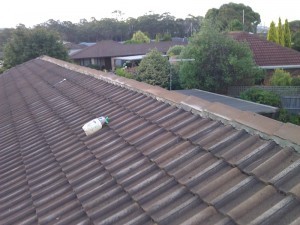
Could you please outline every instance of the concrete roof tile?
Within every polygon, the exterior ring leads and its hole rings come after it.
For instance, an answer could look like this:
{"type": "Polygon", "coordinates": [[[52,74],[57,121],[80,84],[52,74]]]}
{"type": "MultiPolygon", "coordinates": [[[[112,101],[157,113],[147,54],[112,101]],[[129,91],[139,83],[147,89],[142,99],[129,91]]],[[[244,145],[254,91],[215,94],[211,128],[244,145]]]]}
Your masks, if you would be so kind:
{"type": "Polygon", "coordinates": [[[72,224],[76,223],[135,224],[247,224],[255,222],[269,224],[298,224],[300,211],[299,176],[300,154],[292,147],[299,146],[297,140],[297,128],[290,125],[284,125],[251,113],[242,113],[217,103],[210,103],[200,99],[179,94],[174,95],[164,89],[93,70],[84,68],[48,57],[42,57],[27,62],[0,75],[0,103],[6,107],[0,107],[0,223],[9,224],[24,222],[33,224],[50,223],[72,224]],[[110,122],[93,135],[86,136],[82,129],[83,124],[99,116],[110,116],[110,122]],[[276,142],[279,138],[286,143],[276,142]]]}

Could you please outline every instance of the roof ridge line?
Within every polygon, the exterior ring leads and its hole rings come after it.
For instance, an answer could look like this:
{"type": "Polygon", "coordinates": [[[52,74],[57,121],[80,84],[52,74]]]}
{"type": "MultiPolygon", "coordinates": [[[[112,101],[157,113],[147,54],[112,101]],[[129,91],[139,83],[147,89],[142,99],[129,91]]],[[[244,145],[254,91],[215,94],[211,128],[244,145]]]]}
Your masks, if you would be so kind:
{"type": "Polygon", "coordinates": [[[239,130],[244,130],[248,133],[254,135],[258,135],[266,140],[273,140],[282,147],[291,147],[299,153],[300,153],[300,126],[289,123],[285,123],[254,113],[233,108],[224,104],[216,102],[211,103],[203,99],[191,96],[186,96],[182,94],[171,92],[158,86],[154,86],[144,83],[118,76],[111,73],[106,73],[89,68],[81,66],[47,56],[41,56],[40,59],[57,65],[67,69],[71,70],[100,79],[105,81],[149,96],[159,101],[165,102],[169,104],[201,116],[205,118],[209,118],[220,121],[225,124],[228,124],[239,130]]]}

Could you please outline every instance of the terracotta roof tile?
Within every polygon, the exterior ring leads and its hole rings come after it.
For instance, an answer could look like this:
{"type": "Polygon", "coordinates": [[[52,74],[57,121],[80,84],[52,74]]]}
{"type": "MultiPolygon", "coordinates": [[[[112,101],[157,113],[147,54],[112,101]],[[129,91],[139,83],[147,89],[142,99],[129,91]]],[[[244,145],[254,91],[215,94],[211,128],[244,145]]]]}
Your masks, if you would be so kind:
{"type": "Polygon", "coordinates": [[[210,103],[180,94],[173,96],[167,90],[134,81],[130,81],[93,70],[43,56],[11,69],[0,76],[0,130],[1,134],[0,151],[0,224],[26,223],[31,224],[55,223],[60,224],[249,224],[298,224],[300,216],[300,180],[299,176],[300,160],[298,139],[299,127],[279,124],[275,121],[260,117],[255,121],[256,115],[246,113],[240,116],[240,111],[226,107],[222,112],[222,105],[210,103]],[[94,135],[86,136],[81,128],[84,123],[101,115],[110,116],[110,122],[94,135]],[[262,124],[269,124],[267,129],[262,124]]]}
{"type": "Polygon", "coordinates": [[[279,66],[296,65],[300,66],[300,53],[297,51],[290,48],[284,47],[273,42],[268,41],[254,34],[250,34],[245,32],[230,32],[228,35],[238,41],[248,43],[251,50],[252,50],[256,64],[259,66],[279,66]]]}

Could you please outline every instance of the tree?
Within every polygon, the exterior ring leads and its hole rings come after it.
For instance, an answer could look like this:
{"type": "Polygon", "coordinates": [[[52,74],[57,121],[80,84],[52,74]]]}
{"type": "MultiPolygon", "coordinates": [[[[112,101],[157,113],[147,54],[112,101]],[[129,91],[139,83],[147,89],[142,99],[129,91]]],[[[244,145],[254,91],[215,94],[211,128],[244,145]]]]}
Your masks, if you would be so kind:
{"type": "Polygon", "coordinates": [[[179,74],[180,68],[180,63],[176,62],[177,61],[173,62],[171,60],[176,59],[181,53],[185,46],[181,45],[174,45],[176,46],[172,46],[167,52],[167,54],[170,58],[170,85],[171,90],[177,90],[182,89],[180,82],[179,74]]]}
{"type": "Polygon", "coordinates": [[[231,85],[250,85],[254,84],[256,77],[260,74],[260,70],[255,65],[250,48],[247,44],[238,42],[227,36],[221,33],[209,23],[210,24],[205,24],[199,33],[194,36],[190,41],[190,42],[183,50],[180,56],[182,58],[194,58],[196,61],[188,62],[182,62],[180,69],[180,80],[183,88],[196,88],[214,92],[223,93],[227,91],[227,87],[231,85]]]}
{"type": "Polygon", "coordinates": [[[285,46],[284,43],[285,45],[284,34],[284,29],[281,22],[281,18],[279,18],[277,30],[278,36],[278,44],[283,45],[281,46],[285,46]]]}
{"type": "Polygon", "coordinates": [[[218,28],[222,31],[232,30],[232,29],[244,30],[248,32],[255,32],[258,24],[261,22],[260,15],[252,10],[252,8],[243,4],[230,3],[222,5],[219,9],[212,8],[214,9],[212,9],[208,10],[205,16],[205,19],[209,19],[210,20],[215,24],[217,24],[218,28]],[[240,24],[244,27],[241,29],[240,24]],[[239,23],[236,22],[239,21],[239,23]]]}
{"type": "Polygon", "coordinates": [[[294,33],[300,31],[300,20],[294,20],[296,21],[289,22],[289,26],[292,33],[294,33]]]}
{"type": "Polygon", "coordinates": [[[182,45],[175,45],[170,48],[169,49],[167,52],[167,55],[171,57],[173,56],[177,56],[180,55],[181,51],[186,47],[182,45]]]}
{"type": "Polygon", "coordinates": [[[171,35],[167,33],[162,34],[158,33],[160,34],[156,34],[155,40],[156,42],[167,41],[171,41],[172,39],[171,35]]]}
{"type": "Polygon", "coordinates": [[[300,20],[294,20],[296,21],[289,22],[289,26],[291,35],[291,47],[296,50],[299,51],[300,51],[300,20]]]}
{"type": "Polygon", "coordinates": [[[288,21],[286,18],[285,22],[284,27],[283,37],[284,35],[284,46],[287,47],[291,48],[291,34],[288,21]]]}
{"type": "Polygon", "coordinates": [[[5,45],[9,40],[12,36],[12,34],[14,30],[15,29],[9,28],[5,28],[7,29],[0,30],[0,52],[2,51],[5,45]]]}
{"type": "Polygon", "coordinates": [[[168,87],[169,79],[170,66],[167,58],[162,56],[162,54],[156,49],[154,49],[146,55],[147,56],[142,59],[138,68],[138,73],[137,80],[153,85],[157,85],[162,87],[164,88],[168,87]]]}
{"type": "Polygon", "coordinates": [[[46,55],[63,60],[67,60],[68,56],[67,51],[60,40],[58,34],[48,31],[44,28],[27,29],[26,27],[18,27],[14,33],[12,39],[6,44],[4,52],[4,67],[9,68],[27,61],[42,55],[46,55]]]}
{"type": "Polygon", "coordinates": [[[277,43],[278,43],[278,34],[274,21],[272,21],[270,25],[270,28],[267,35],[267,40],[270,41],[277,43]]]}
{"type": "Polygon", "coordinates": [[[292,35],[292,48],[298,51],[300,51],[300,31],[297,32],[292,35]]]}
{"type": "Polygon", "coordinates": [[[232,31],[242,31],[244,29],[243,26],[243,25],[240,20],[236,19],[235,19],[231,21],[230,22],[228,25],[229,30],[232,31]]]}
{"type": "Polygon", "coordinates": [[[136,44],[145,43],[149,43],[150,41],[149,37],[141,31],[137,31],[137,32],[133,34],[132,39],[128,41],[126,41],[127,44],[131,44],[136,43],[136,44]]]}

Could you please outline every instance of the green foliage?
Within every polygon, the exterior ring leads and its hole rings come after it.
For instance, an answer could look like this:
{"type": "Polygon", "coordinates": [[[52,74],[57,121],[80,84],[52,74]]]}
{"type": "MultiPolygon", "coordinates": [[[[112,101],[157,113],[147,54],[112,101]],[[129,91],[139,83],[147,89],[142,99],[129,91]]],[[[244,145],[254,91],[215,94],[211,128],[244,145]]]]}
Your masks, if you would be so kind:
{"type": "Polygon", "coordinates": [[[243,31],[244,27],[243,29],[243,25],[241,21],[237,19],[233,19],[233,20],[229,22],[228,27],[229,30],[232,31],[243,31]]]}
{"type": "Polygon", "coordinates": [[[45,55],[64,60],[68,60],[68,55],[67,51],[64,47],[57,34],[46,30],[47,29],[42,28],[28,29],[24,27],[19,27],[13,34],[12,39],[6,44],[4,52],[4,67],[9,68],[40,56],[45,55]]]}
{"type": "Polygon", "coordinates": [[[300,86],[300,77],[299,76],[297,77],[293,77],[291,81],[291,84],[289,85],[294,86],[300,86]]]}
{"type": "Polygon", "coordinates": [[[292,38],[292,48],[298,51],[300,51],[300,31],[293,33],[292,38]]]}
{"type": "Polygon", "coordinates": [[[156,34],[155,40],[157,41],[155,42],[166,41],[171,41],[172,39],[172,38],[171,34],[167,33],[164,33],[163,35],[159,33],[160,34],[156,34]]]}
{"type": "Polygon", "coordinates": [[[294,20],[296,21],[289,22],[289,25],[291,32],[294,32],[292,33],[300,31],[300,20],[294,20]]]}
{"type": "Polygon", "coordinates": [[[247,44],[238,42],[227,36],[219,32],[209,22],[202,27],[200,32],[192,37],[189,44],[184,48],[180,56],[182,58],[193,58],[195,61],[181,63],[180,72],[180,79],[182,87],[187,89],[192,88],[196,88],[221,93],[225,93],[228,86],[237,84],[242,85],[253,85],[256,78],[261,72],[255,65],[250,48],[247,44]]]}
{"type": "Polygon", "coordinates": [[[5,45],[9,40],[10,39],[11,39],[13,31],[15,30],[11,28],[5,28],[7,29],[0,30],[0,51],[3,51],[5,45]]]}
{"type": "Polygon", "coordinates": [[[274,42],[282,46],[289,47],[291,47],[291,35],[288,21],[286,19],[284,25],[282,25],[281,18],[279,18],[278,25],[277,29],[275,26],[275,23],[272,21],[270,25],[270,28],[268,32],[267,40],[274,42]]]}
{"type": "Polygon", "coordinates": [[[280,96],[279,97],[276,93],[260,89],[255,88],[251,88],[245,91],[240,94],[240,98],[246,100],[262,104],[271,105],[271,106],[280,107],[281,103],[280,96]]]}
{"type": "Polygon", "coordinates": [[[287,72],[281,69],[276,69],[270,80],[270,84],[273,86],[290,86],[291,84],[292,78],[289,72],[287,72]]]}
{"type": "Polygon", "coordinates": [[[132,43],[130,44],[137,43],[135,44],[146,43],[150,43],[150,40],[148,36],[144,33],[140,31],[137,31],[137,32],[133,34],[132,39],[128,42],[125,43],[132,43]]]}
{"type": "Polygon", "coordinates": [[[280,109],[279,112],[278,118],[275,118],[278,120],[285,123],[292,123],[296,125],[300,125],[300,116],[298,115],[289,113],[288,111],[284,109],[280,109]]]}
{"type": "Polygon", "coordinates": [[[289,26],[291,35],[291,47],[296,50],[299,51],[300,51],[300,20],[294,20],[296,21],[289,22],[289,26]]]}
{"type": "Polygon", "coordinates": [[[285,42],[284,37],[284,29],[282,25],[281,18],[279,18],[278,23],[277,31],[278,35],[278,44],[282,45],[283,47],[285,42]]]}
{"type": "Polygon", "coordinates": [[[170,71],[171,75],[170,73],[171,79],[171,90],[179,90],[183,88],[181,86],[179,74],[180,66],[177,62],[176,64],[171,64],[170,71]]]}
{"type": "Polygon", "coordinates": [[[234,30],[244,30],[248,32],[255,32],[256,30],[257,25],[261,22],[260,15],[252,10],[252,8],[243,4],[229,3],[228,4],[224,4],[218,9],[213,8],[207,11],[205,18],[210,20],[215,24],[216,24],[221,31],[234,30]],[[243,24],[243,10],[244,12],[244,27],[243,24]]]}
{"type": "Polygon", "coordinates": [[[275,23],[272,21],[270,25],[270,28],[267,35],[267,40],[270,41],[277,43],[278,43],[278,32],[276,28],[275,23]]]}
{"type": "MultiPolygon", "coordinates": [[[[179,37],[186,37],[195,32],[198,32],[201,24],[202,16],[189,16],[183,19],[176,18],[168,13],[158,14],[152,13],[148,13],[142,16],[135,18],[123,18],[123,13],[116,9],[113,13],[113,18],[103,18],[99,20],[92,18],[89,20],[85,19],[81,19],[79,23],[73,23],[69,21],[58,21],[51,19],[43,23],[36,25],[39,27],[45,28],[49,31],[58,32],[62,40],[75,43],[86,42],[95,42],[103,40],[109,40],[122,41],[131,39],[133,34],[139,30],[143,31],[151,39],[155,39],[156,34],[167,34],[162,36],[162,40],[169,40],[167,35],[179,37]],[[190,28],[192,26],[192,32],[190,28]]],[[[0,49],[2,44],[2,34],[0,34],[0,49]]],[[[7,36],[3,38],[7,41],[7,36]]]]}
{"type": "Polygon", "coordinates": [[[156,85],[160,86],[164,88],[167,88],[169,83],[169,78],[170,66],[167,58],[162,56],[162,55],[158,50],[154,49],[145,56],[142,60],[139,65],[138,70],[138,75],[137,80],[148,83],[152,85],[156,85]]]}
{"type": "Polygon", "coordinates": [[[150,38],[144,33],[140,31],[137,31],[137,32],[133,34],[133,36],[131,40],[135,43],[148,43],[150,42],[150,38]]]}
{"type": "Polygon", "coordinates": [[[115,74],[119,76],[131,79],[135,78],[132,76],[134,75],[130,73],[124,68],[118,68],[115,70],[115,74]]]}
{"type": "Polygon", "coordinates": [[[176,46],[172,46],[167,52],[167,55],[170,56],[175,56],[180,55],[180,54],[185,47],[182,45],[174,45],[176,46]]]}
{"type": "Polygon", "coordinates": [[[284,46],[287,47],[291,48],[291,34],[288,21],[286,18],[284,26],[284,46]]]}

